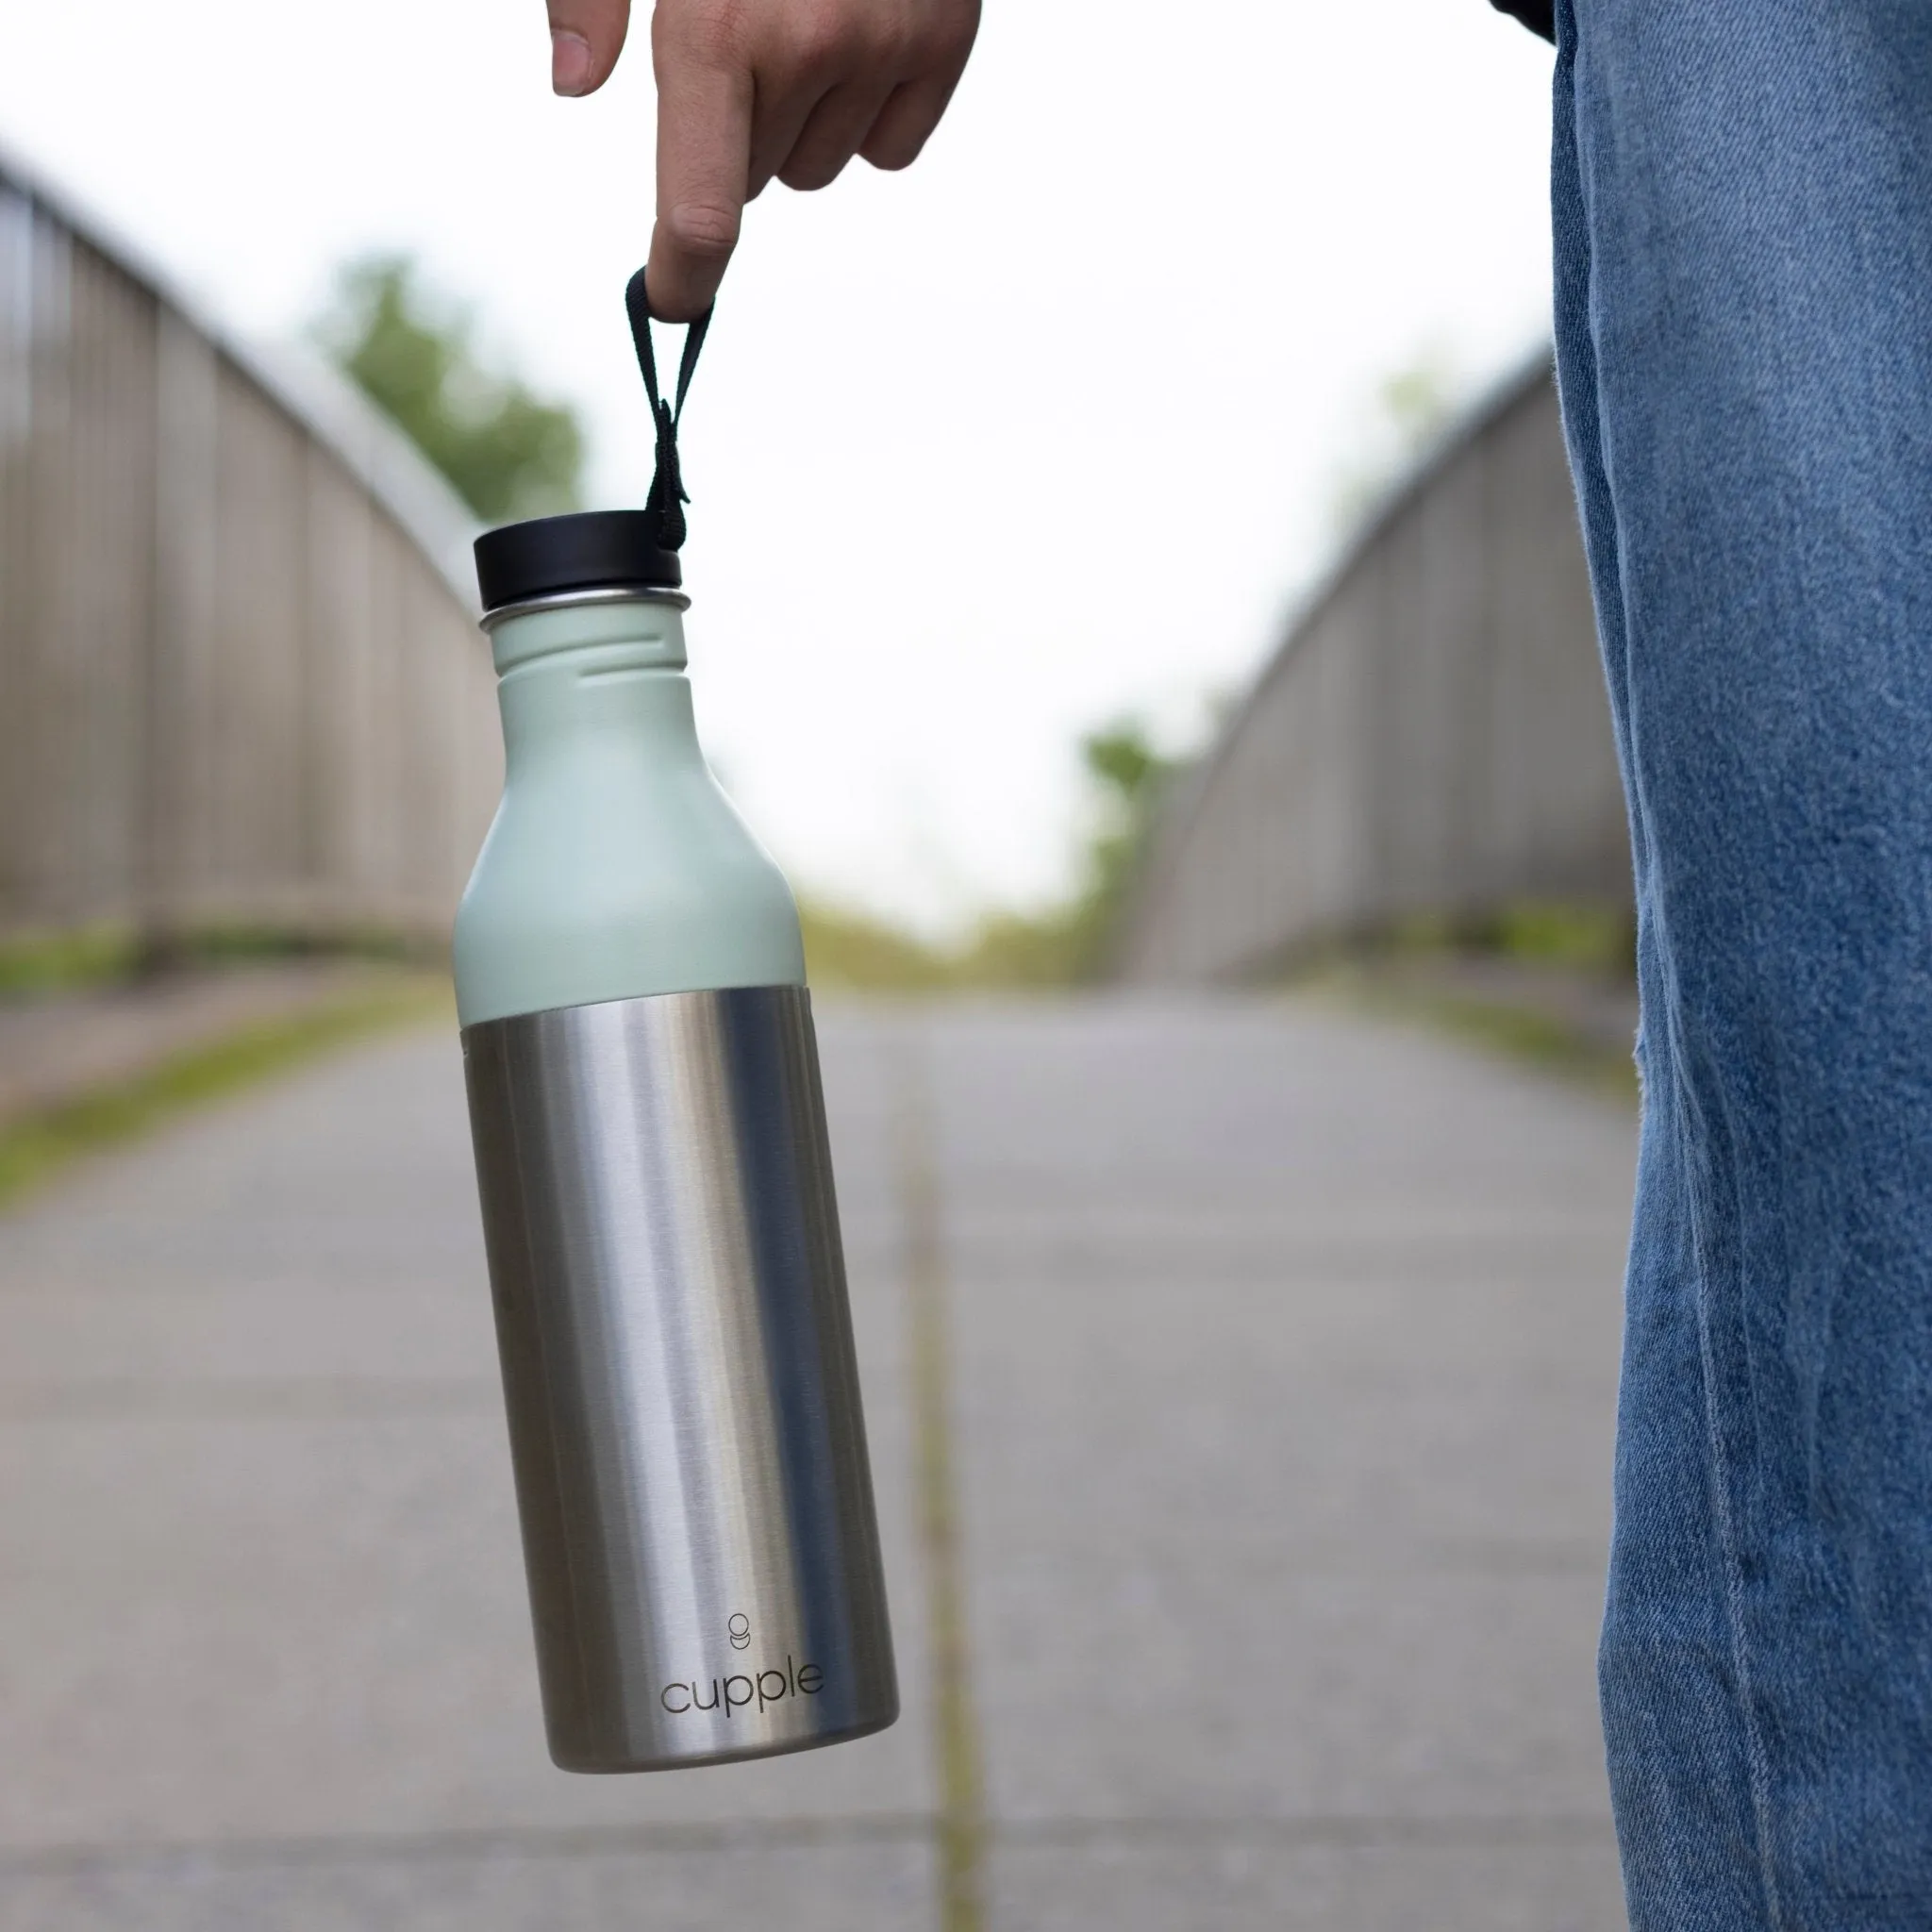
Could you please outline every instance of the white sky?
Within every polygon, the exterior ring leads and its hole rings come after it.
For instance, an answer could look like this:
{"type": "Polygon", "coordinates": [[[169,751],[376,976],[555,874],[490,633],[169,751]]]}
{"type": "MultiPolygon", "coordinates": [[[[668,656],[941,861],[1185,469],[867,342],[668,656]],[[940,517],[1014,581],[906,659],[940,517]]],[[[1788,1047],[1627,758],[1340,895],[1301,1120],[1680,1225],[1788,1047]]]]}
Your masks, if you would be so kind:
{"type": "MultiPolygon", "coordinates": [[[[1484,382],[1547,334],[1548,51],[1478,0],[991,0],[976,58],[929,153],[905,175],[856,169],[821,196],[773,189],[752,210],[695,387],[683,439],[694,531],[685,553],[700,718],[710,751],[756,826],[804,888],[936,924],[991,899],[1038,899],[1064,882],[1078,824],[1077,735],[1129,710],[1184,735],[1266,657],[1295,593],[1324,563],[1334,483],[1360,451],[1367,401],[1384,375],[1433,349],[1484,382]]],[[[289,335],[319,303],[340,258],[376,244],[418,251],[439,284],[477,303],[491,341],[535,381],[582,404],[595,441],[595,503],[640,502],[648,480],[648,425],[622,318],[621,291],[649,236],[652,101],[643,20],[615,81],[588,103],[552,99],[541,0],[344,0],[280,7],[256,0],[0,0],[0,138],[40,165],[222,317],[258,336],[289,335]]]]}

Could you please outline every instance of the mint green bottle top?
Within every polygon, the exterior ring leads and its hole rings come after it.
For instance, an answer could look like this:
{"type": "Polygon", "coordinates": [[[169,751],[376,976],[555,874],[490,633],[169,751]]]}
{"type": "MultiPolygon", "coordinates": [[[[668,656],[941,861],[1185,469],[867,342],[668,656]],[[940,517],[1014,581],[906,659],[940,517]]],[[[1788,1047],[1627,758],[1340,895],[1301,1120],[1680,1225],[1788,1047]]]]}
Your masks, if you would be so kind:
{"type": "Polygon", "coordinates": [[[555,605],[505,617],[492,629],[507,758],[505,793],[457,915],[454,963],[461,1025],[512,1015],[655,993],[805,982],[798,915],[786,880],[709,774],[695,732],[679,599],[641,594],[555,605]]]}

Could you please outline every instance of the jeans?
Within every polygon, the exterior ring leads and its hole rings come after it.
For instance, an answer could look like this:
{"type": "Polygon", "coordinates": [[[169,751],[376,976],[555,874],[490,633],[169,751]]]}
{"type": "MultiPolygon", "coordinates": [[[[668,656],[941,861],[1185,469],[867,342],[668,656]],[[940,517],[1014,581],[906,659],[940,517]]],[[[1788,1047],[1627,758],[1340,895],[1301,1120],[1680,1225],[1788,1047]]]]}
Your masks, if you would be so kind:
{"type": "Polygon", "coordinates": [[[1856,1932],[1932,1927],[1932,5],[1926,0],[1559,0],[1553,185],[1559,380],[1627,795],[1637,885],[1643,1111],[1615,1470],[1615,1529],[1599,1667],[1607,1749],[1632,1922],[1640,1932],[1856,1932]]]}

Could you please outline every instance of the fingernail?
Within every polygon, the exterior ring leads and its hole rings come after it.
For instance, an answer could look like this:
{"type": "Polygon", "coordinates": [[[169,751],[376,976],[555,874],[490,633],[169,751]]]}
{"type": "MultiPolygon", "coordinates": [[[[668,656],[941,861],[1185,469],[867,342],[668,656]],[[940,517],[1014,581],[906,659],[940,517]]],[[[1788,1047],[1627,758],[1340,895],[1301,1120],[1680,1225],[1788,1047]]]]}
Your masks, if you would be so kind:
{"type": "Polygon", "coordinates": [[[556,93],[566,96],[579,95],[587,90],[591,76],[592,56],[589,42],[580,35],[571,30],[553,30],[553,89],[556,93]]]}

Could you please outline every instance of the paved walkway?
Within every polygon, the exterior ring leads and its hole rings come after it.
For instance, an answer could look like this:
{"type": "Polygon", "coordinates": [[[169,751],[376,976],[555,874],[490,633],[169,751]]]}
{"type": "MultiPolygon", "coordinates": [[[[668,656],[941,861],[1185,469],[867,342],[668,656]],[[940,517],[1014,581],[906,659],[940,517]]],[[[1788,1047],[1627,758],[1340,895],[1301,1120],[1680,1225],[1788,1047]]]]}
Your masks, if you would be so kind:
{"type": "Polygon", "coordinates": [[[1617,1108],[1433,1040],[1302,1006],[1102,1005],[1080,1008],[834,1009],[825,1022],[826,1068],[908,1715],[877,1740],[771,1762],[651,1778],[572,1779],[543,1757],[454,1044],[432,1032],[369,1046],[95,1167],[0,1223],[0,1927],[6,1932],[1609,1932],[1622,1924],[1593,1715],[1592,1676],[1631,1121],[1617,1108]],[[927,1641],[954,1612],[964,1654],[927,1641]]]}
{"type": "Polygon", "coordinates": [[[393,966],[324,958],[187,971],[166,976],[41,996],[0,999],[0,1124],[18,1115],[137,1077],[175,1056],[218,1043],[243,1028],[297,1017],[336,1002],[428,979],[426,972],[407,976],[393,966]]]}

